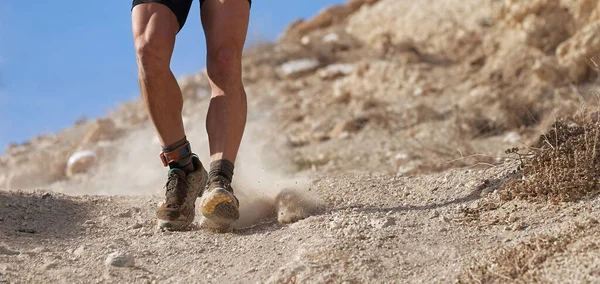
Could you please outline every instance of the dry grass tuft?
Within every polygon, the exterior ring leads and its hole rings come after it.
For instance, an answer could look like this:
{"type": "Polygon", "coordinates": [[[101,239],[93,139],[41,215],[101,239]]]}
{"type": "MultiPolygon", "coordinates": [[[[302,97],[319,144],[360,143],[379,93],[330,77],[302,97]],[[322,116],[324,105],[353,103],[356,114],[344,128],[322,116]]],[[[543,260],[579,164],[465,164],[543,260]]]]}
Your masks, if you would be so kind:
{"type": "Polygon", "coordinates": [[[506,152],[518,155],[522,160],[522,172],[519,178],[509,180],[503,187],[501,194],[502,200],[510,200],[516,198],[535,201],[549,201],[553,203],[575,201],[587,196],[597,193],[599,188],[597,180],[600,175],[600,156],[599,152],[600,134],[600,125],[597,120],[588,120],[570,121],[562,119],[554,123],[550,131],[541,137],[537,145],[530,149],[528,154],[520,154],[515,150],[506,152]]]}
{"type": "Polygon", "coordinates": [[[543,270],[545,264],[556,258],[571,254],[575,251],[579,253],[589,253],[598,250],[598,245],[582,239],[596,239],[600,232],[598,228],[598,221],[592,218],[583,222],[573,222],[569,228],[557,236],[537,235],[525,241],[520,242],[514,246],[500,248],[491,258],[487,257],[482,261],[477,261],[471,266],[467,268],[457,280],[458,283],[544,283],[549,282],[543,270]]]}
{"type": "Polygon", "coordinates": [[[568,244],[572,243],[572,239],[568,236],[561,238],[556,238],[548,236],[537,236],[527,241],[522,242],[511,248],[501,248],[497,256],[489,262],[482,265],[476,265],[470,268],[458,282],[461,283],[504,283],[525,282],[536,281],[535,270],[549,258],[558,253],[564,252],[568,244]]]}

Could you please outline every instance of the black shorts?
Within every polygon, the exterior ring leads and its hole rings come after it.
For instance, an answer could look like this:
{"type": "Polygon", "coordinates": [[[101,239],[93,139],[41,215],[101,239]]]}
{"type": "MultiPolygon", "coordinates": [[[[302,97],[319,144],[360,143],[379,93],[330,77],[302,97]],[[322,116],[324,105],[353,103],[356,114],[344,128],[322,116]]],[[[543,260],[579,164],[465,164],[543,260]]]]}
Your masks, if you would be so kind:
{"type": "MultiPolygon", "coordinates": [[[[180,25],[180,30],[182,29],[185,23],[191,7],[193,0],[133,0],[132,8],[139,4],[146,3],[159,3],[164,5],[171,9],[176,16],[180,25]]],[[[205,0],[200,0],[200,6],[201,8],[205,0]]],[[[252,0],[247,1],[251,4],[252,0]]]]}

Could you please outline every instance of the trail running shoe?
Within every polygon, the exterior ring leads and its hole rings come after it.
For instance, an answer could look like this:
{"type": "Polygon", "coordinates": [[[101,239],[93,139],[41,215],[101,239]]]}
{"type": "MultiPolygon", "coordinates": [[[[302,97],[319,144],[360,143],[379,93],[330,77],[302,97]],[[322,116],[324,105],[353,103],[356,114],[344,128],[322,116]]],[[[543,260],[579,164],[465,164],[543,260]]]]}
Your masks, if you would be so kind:
{"type": "Polygon", "coordinates": [[[235,196],[232,188],[229,182],[227,182],[224,178],[217,176],[209,184],[201,199],[201,213],[206,219],[222,227],[229,227],[235,220],[239,219],[239,201],[235,196]]]}
{"type": "Polygon", "coordinates": [[[195,212],[195,202],[197,197],[201,196],[206,186],[208,178],[207,172],[203,167],[198,157],[193,154],[192,161],[196,170],[188,174],[180,169],[170,169],[168,173],[168,179],[165,186],[166,190],[166,199],[157,212],[158,225],[161,228],[172,231],[184,230],[190,225],[194,218],[195,212]]]}

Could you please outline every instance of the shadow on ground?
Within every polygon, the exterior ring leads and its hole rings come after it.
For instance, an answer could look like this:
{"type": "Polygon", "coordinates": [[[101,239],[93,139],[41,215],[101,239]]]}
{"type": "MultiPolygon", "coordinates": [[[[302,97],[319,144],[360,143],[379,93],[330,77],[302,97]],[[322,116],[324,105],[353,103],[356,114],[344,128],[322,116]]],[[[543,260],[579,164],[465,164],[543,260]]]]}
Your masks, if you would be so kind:
{"type": "Polygon", "coordinates": [[[79,231],[83,229],[84,222],[89,218],[88,213],[89,209],[83,201],[78,198],[64,196],[55,193],[39,192],[0,191],[0,241],[9,244],[16,244],[18,243],[30,245],[57,239],[73,238],[77,236],[79,231]]]}
{"type": "Polygon", "coordinates": [[[435,203],[424,205],[409,205],[405,206],[383,207],[369,207],[363,208],[359,211],[372,212],[387,212],[391,211],[394,212],[398,212],[410,210],[427,210],[436,209],[449,206],[454,205],[465,203],[476,200],[481,198],[481,189],[476,189],[466,196],[443,202],[439,203],[435,203]]]}
{"type": "Polygon", "coordinates": [[[390,212],[400,212],[412,210],[420,211],[425,210],[429,210],[436,209],[459,204],[467,203],[481,198],[481,194],[482,192],[481,188],[477,188],[469,193],[468,195],[450,200],[438,203],[434,203],[423,205],[414,205],[388,206],[382,207],[367,205],[355,205],[339,207],[332,210],[330,212],[343,211],[349,209],[355,209],[361,212],[366,212],[371,213],[378,212],[383,213],[390,212]]]}

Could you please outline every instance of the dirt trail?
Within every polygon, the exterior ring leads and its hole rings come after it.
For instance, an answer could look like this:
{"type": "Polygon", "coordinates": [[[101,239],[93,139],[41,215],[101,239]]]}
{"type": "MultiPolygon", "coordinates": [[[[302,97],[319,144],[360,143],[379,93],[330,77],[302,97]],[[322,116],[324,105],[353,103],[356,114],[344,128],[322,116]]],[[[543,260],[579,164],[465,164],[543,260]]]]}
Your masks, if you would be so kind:
{"type": "MultiPolygon", "coordinates": [[[[485,179],[492,180],[510,173],[511,165],[484,170],[457,170],[429,176],[399,177],[384,175],[341,175],[316,178],[309,187],[310,191],[322,197],[328,205],[328,211],[288,225],[282,225],[271,219],[225,234],[215,233],[196,227],[186,232],[162,232],[156,229],[154,213],[160,197],[86,196],[76,197],[41,191],[32,193],[1,192],[0,223],[2,247],[19,253],[15,255],[0,254],[0,279],[7,283],[244,283],[254,282],[279,283],[369,283],[388,282],[395,283],[452,282],[469,274],[471,266],[484,265],[499,254],[499,247],[511,246],[540,234],[559,235],[586,225],[594,228],[583,235],[593,239],[600,232],[593,214],[600,205],[598,201],[560,206],[532,205],[516,201],[500,204],[495,193],[485,194],[492,189],[480,186],[485,179]],[[106,256],[116,251],[127,252],[135,258],[135,268],[120,268],[105,266],[106,256]]],[[[571,248],[541,259],[535,269],[535,279],[559,282],[596,279],[598,249],[588,246],[584,252],[577,248],[585,244],[570,244],[571,248]],[[576,263],[583,261],[589,265],[582,267],[576,263]]]]}

